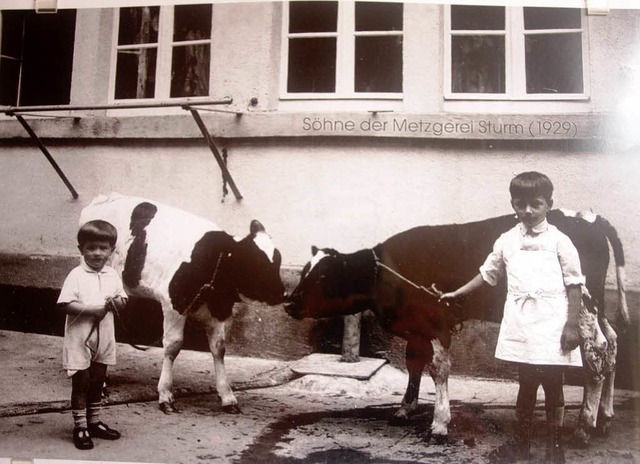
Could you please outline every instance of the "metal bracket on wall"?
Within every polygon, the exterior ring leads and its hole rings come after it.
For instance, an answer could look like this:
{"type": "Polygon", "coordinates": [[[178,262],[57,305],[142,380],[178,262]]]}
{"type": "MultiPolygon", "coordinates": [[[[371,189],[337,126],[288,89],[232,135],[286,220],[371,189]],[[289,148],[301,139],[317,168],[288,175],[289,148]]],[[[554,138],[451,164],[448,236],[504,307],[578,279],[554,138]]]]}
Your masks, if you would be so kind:
{"type": "MultiPolygon", "coordinates": [[[[62,105],[31,106],[15,107],[3,107],[0,111],[9,116],[15,117],[50,163],[71,193],[74,199],[78,199],[79,195],[51,154],[24,117],[20,113],[25,114],[29,112],[45,112],[68,111],[97,110],[128,109],[173,107],[181,107],[190,111],[207,142],[219,165],[223,175],[223,180],[230,185],[237,200],[243,199],[214,142],[198,112],[188,104],[175,102],[162,102],[160,103],[138,103],[95,105],[80,106],[62,105]]],[[[233,100],[229,97],[221,100],[205,101],[198,102],[198,106],[231,104],[233,100]]],[[[78,115],[58,116],[68,118],[78,118],[78,115]]]]}
{"type": "Polygon", "coordinates": [[[50,163],[56,172],[62,180],[72,195],[73,199],[78,199],[79,195],[73,186],[57,163],[48,150],[31,127],[23,117],[19,114],[11,113],[7,112],[8,115],[14,116],[23,127],[50,163]]]}
{"type": "Polygon", "coordinates": [[[223,178],[230,186],[237,200],[241,200],[242,196],[237,187],[216,145],[197,109],[187,105],[182,108],[189,110],[204,137],[222,172],[223,178]]]}

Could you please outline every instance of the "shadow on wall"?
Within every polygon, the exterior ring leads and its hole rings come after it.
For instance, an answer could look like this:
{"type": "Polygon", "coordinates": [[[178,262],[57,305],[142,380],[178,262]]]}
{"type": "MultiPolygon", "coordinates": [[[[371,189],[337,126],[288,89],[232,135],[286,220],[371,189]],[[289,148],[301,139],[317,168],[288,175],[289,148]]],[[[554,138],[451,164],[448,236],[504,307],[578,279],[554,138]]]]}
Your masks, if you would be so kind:
{"type": "MultiPolygon", "coordinates": [[[[227,353],[231,355],[286,360],[295,360],[314,352],[340,353],[343,325],[342,318],[297,321],[289,317],[280,306],[271,307],[257,303],[239,303],[234,308],[233,322],[227,326],[227,353]]],[[[60,290],[0,285],[0,329],[6,330],[62,336],[64,331],[64,315],[54,307],[60,290]]],[[[452,345],[452,374],[478,377],[516,379],[516,373],[511,365],[495,360],[493,355],[499,324],[479,321],[466,321],[462,332],[454,337],[452,345]]],[[[116,324],[116,337],[119,342],[161,346],[162,322],[160,304],[144,299],[132,299],[116,324]]],[[[629,305],[632,316],[632,326],[623,334],[619,335],[616,388],[640,390],[640,370],[635,359],[640,349],[640,323],[638,315],[640,304],[640,294],[628,294],[629,305]]],[[[366,311],[362,321],[361,356],[384,358],[396,367],[404,369],[405,342],[382,329],[372,314],[366,311]]],[[[208,351],[208,345],[203,329],[195,323],[187,322],[184,349],[208,351]]],[[[567,384],[580,385],[582,381],[581,369],[570,369],[567,375],[567,384]]],[[[615,295],[612,291],[608,296],[607,308],[615,308],[615,295]]],[[[609,321],[615,321],[615,314],[608,314],[609,321]]]]}

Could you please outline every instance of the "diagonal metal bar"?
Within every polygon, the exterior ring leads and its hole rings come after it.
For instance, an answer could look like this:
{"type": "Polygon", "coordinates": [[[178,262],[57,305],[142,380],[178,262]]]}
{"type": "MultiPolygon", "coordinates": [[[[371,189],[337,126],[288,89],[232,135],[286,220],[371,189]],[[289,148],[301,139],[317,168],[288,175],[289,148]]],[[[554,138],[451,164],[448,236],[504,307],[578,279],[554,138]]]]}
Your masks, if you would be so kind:
{"type": "Polygon", "coordinates": [[[79,195],[62,170],[44,145],[30,126],[22,116],[18,114],[13,114],[23,127],[53,167],[54,169],[70,191],[74,199],[78,199],[79,195]]]}
{"type": "Polygon", "coordinates": [[[223,175],[223,179],[227,181],[231,188],[237,200],[241,200],[242,196],[237,187],[228,169],[223,160],[221,155],[200,115],[197,110],[189,106],[182,107],[189,110],[208,144],[210,149],[218,163],[223,175]]]}

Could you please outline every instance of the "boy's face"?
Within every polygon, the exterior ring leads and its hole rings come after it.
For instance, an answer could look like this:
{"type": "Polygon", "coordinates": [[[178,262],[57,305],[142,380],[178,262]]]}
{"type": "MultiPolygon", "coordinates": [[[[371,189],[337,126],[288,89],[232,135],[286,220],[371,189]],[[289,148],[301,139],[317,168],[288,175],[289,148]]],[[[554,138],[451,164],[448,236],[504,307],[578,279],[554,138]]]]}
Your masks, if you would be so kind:
{"type": "Polygon", "coordinates": [[[92,269],[99,272],[104,266],[110,257],[113,251],[112,247],[108,241],[95,240],[97,241],[88,241],[84,243],[84,245],[78,247],[87,265],[92,269]]]}
{"type": "Polygon", "coordinates": [[[535,196],[537,197],[523,198],[512,197],[511,204],[519,220],[528,227],[533,227],[539,224],[545,219],[548,212],[551,208],[554,200],[548,200],[542,196],[535,196]]]}

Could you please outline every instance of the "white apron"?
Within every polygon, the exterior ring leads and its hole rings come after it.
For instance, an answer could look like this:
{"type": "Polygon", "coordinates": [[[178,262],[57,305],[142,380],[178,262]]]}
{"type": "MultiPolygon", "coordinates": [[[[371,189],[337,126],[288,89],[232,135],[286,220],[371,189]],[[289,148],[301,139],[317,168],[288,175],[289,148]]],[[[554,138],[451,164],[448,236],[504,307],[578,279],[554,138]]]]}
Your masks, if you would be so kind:
{"type": "Polygon", "coordinates": [[[560,344],[561,335],[568,317],[568,300],[561,267],[556,252],[549,250],[517,250],[510,258],[506,267],[508,290],[495,356],[499,359],[530,364],[582,366],[579,349],[568,352],[562,350],[560,344]]]}

